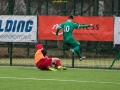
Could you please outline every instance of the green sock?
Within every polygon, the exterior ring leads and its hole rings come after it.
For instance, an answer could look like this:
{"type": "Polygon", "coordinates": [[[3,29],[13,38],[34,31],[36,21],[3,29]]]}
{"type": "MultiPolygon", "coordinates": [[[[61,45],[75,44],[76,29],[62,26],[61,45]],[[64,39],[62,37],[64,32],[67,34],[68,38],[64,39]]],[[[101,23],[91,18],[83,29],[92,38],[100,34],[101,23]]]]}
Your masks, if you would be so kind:
{"type": "Polygon", "coordinates": [[[77,46],[74,48],[73,49],[77,54],[79,58],[82,58],[82,55],[80,51],[80,46],[77,46]]]}

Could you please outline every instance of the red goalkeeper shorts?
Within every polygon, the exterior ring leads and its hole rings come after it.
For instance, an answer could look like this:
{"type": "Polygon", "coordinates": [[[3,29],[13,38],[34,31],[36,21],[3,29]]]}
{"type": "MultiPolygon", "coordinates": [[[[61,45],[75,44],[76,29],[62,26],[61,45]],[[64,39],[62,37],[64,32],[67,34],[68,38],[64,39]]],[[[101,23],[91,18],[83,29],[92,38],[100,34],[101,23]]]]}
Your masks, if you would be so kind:
{"type": "Polygon", "coordinates": [[[36,64],[36,67],[42,70],[48,70],[48,66],[52,66],[52,58],[42,58],[44,59],[40,59],[36,64]]]}

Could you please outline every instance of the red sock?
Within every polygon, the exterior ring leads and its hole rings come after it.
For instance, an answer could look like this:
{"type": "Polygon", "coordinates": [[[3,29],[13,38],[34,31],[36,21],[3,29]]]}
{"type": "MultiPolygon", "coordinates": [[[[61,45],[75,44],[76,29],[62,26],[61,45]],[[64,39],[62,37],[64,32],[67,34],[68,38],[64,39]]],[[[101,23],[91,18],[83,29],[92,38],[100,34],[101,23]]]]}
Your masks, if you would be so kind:
{"type": "Polygon", "coordinates": [[[60,60],[56,60],[56,64],[57,66],[61,66],[61,64],[60,60]]]}

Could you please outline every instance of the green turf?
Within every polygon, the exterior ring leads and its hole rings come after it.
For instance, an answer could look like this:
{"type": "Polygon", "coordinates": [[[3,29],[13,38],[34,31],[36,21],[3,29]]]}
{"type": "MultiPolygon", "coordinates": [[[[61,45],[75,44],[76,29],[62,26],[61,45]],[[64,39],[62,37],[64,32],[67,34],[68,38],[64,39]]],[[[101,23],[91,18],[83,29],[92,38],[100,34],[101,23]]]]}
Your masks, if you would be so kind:
{"type": "Polygon", "coordinates": [[[42,71],[36,68],[37,67],[32,67],[14,66],[0,66],[0,90],[120,90],[120,71],[118,70],[93,69],[89,69],[71,68],[66,69],[68,70],[60,71],[42,71]]]}

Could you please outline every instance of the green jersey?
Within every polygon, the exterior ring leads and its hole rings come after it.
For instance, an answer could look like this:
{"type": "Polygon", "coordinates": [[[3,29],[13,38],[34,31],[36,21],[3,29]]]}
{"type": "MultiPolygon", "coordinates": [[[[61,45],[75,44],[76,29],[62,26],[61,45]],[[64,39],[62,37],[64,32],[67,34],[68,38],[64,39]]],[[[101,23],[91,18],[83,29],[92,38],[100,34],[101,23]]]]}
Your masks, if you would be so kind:
{"type": "Polygon", "coordinates": [[[63,38],[64,42],[69,41],[67,40],[71,40],[71,38],[74,38],[72,33],[74,29],[77,29],[90,26],[90,24],[82,25],[75,23],[69,20],[68,21],[61,23],[57,28],[56,35],[58,35],[59,30],[62,29],[63,31],[63,38]]]}

